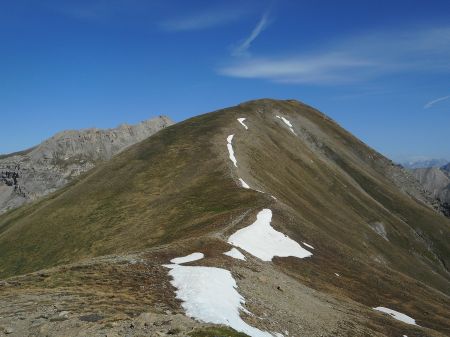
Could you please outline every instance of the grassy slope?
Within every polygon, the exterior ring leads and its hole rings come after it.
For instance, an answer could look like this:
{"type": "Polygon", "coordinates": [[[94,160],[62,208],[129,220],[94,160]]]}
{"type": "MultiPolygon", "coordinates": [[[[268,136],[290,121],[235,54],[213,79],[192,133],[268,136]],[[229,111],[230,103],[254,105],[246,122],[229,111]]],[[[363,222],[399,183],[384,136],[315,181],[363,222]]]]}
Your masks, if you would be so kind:
{"type": "Polygon", "coordinates": [[[391,163],[314,110],[296,102],[275,103],[266,101],[266,111],[279,110],[278,114],[285,116],[297,127],[307,127],[311,133],[310,137],[318,148],[314,151],[303,142],[296,142],[295,137],[280,121],[253,102],[240,106],[240,117],[248,117],[249,133],[240,133],[235,136],[237,157],[241,165],[240,174],[247,183],[274,195],[285,204],[274,208],[274,223],[296,240],[310,242],[316,249],[314,258],[305,260],[291,259],[276,259],[277,264],[289,274],[312,287],[348,297],[370,306],[390,306],[404,312],[410,312],[424,325],[447,331],[449,327],[446,317],[449,313],[450,302],[446,296],[450,291],[449,274],[447,270],[450,255],[448,237],[450,222],[444,217],[399,191],[387,177],[389,171],[393,169],[391,163]],[[373,231],[369,223],[382,222],[388,234],[388,242],[373,231]],[[255,129],[262,137],[255,137],[252,133],[255,129]],[[434,322],[430,323],[428,313],[432,313],[434,322]],[[338,273],[342,276],[338,279],[333,273],[338,273]],[[281,131],[286,136],[280,137],[281,131]]]}
{"type": "Polygon", "coordinates": [[[226,116],[215,113],[194,118],[164,130],[118,155],[111,161],[98,167],[63,189],[42,200],[12,211],[0,217],[0,277],[37,270],[57,264],[74,261],[87,257],[127,251],[134,251],[160,244],[168,243],[179,238],[197,237],[229,221],[232,214],[239,213],[255,203],[252,193],[236,193],[235,185],[227,173],[228,169],[223,158],[219,158],[213,151],[214,137],[218,134],[226,116]]]}

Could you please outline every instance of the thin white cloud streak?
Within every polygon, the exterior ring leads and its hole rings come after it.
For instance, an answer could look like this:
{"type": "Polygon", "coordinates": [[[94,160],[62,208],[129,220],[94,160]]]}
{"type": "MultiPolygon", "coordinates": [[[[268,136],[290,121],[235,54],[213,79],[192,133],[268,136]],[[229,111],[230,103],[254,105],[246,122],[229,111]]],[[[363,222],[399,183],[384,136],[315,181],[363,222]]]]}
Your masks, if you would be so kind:
{"type": "Polygon", "coordinates": [[[331,54],[318,57],[289,57],[276,59],[252,58],[220,69],[218,73],[229,76],[244,78],[257,78],[271,80],[276,82],[289,83],[306,83],[319,84],[324,82],[331,83],[339,83],[352,81],[351,77],[348,76],[348,72],[358,69],[362,72],[367,72],[375,65],[367,60],[354,59],[344,54],[331,54]]]}
{"type": "Polygon", "coordinates": [[[228,9],[218,8],[212,10],[191,16],[175,19],[168,20],[160,23],[159,25],[161,29],[167,31],[171,32],[186,31],[192,31],[210,28],[227,24],[240,19],[247,12],[242,9],[234,9],[232,10],[228,9]]]}
{"type": "Polygon", "coordinates": [[[248,37],[233,51],[233,55],[235,56],[239,56],[247,54],[248,50],[250,47],[253,41],[266,29],[269,24],[269,14],[265,13],[261,18],[248,37]]]}
{"type": "Polygon", "coordinates": [[[426,109],[430,108],[435,104],[439,102],[440,102],[450,99],[450,95],[446,95],[448,96],[441,97],[433,100],[429,102],[424,105],[424,109],[426,109]]]}
{"type": "Polygon", "coordinates": [[[296,54],[289,50],[290,56],[283,55],[253,56],[242,59],[233,59],[228,63],[217,69],[219,74],[232,77],[244,78],[263,79],[275,82],[298,84],[317,84],[321,85],[360,82],[387,75],[399,73],[450,73],[450,27],[371,34],[343,40],[324,46],[316,52],[296,54]]]}

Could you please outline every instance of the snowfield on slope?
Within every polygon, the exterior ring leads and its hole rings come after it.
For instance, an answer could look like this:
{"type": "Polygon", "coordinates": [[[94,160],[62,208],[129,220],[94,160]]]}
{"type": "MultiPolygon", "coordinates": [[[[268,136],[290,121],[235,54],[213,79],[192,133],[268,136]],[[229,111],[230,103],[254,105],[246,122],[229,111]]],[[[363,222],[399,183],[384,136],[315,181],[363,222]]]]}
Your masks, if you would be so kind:
{"type": "Polygon", "coordinates": [[[243,260],[245,261],[246,259],[244,255],[237,249],[236,248],[232,248],[232,249],[222,254],[238,259],[243,260]]]}
{"type": "Polygon", "coordinates": [[[227,136],[227,146],[229,154],[229,157],[230,159],[233,163],[236,168],[237,166],[237,161],[235,157],[233,148],[232,144],[232,140],[234,136],[234,134],[227,136]]]}
{"type": "Polygon", "coordinates": [[[202,253],[196,252],[183,257],[173,258],[170,262],[174,264],[179,264],[191,262],[199,260],[204,258],[204,254],[202,253]]]}
{"type": "Polygon", "coordinates": [[[237,119],[240,124],[247,130],[248,130],[248,126],[243,122],[247,119],[245,118],[239,118],[237,119]]]}
{"type": "Polygon", "coordinates": [[[408,324],[417,325],[414,319],[404,314],[394,310],[388,308],[382,307],[377,307],[372,309],[383,312],[388,314],[395,319],[403,322],[408,324]]]}
{"type": "Polygon", "coordinates": [[[256,257],[264,261],[271,261],[274,256],[285,257],[292,256],[300,258],[310,257],[312,253],[301,247],[298,243],[282,233],[277,231],[270,225],[272,217],[272,211],[269,209],[264,209],[258,213],[256,221],[251,225],[239,230],[229,237],[228,242],[233,245],[241,248],[256,257]]]}
{"type": "Polygon", "coordinates": [[[237,292],[237,285],[230,271],[221,268],[198,266],[185,266],[176,263],[184,263],[194,261],[203,258],[203,253],[194,253],[183,257],[172,259],[173,264],[163,265],[170,269],[169,274],[172,278],[171,284],[176,288],[176,297],[182,301],[182,306],[185,311],[187,316],[207,323],[220,324],[228,326],[239,332],[242,332],[252,337],[274,337],[271,333],[260,330],[247,324],[240,316],[240,310],[250,314],[243,306],[246,300],[237,292]]]}

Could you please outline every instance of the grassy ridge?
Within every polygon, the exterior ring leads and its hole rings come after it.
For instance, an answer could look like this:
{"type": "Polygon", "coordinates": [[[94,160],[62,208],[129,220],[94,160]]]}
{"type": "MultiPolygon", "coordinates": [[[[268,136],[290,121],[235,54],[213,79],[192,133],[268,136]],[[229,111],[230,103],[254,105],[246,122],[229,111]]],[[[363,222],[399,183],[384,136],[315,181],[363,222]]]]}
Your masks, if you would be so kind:
{"type": "Polygon", "coordinates": [[[0,278],[40,269],[61,263],[71,262],[87,257],[130,251],[135,251],[163,243],[168,243],[181,238],[198,237],[229,220],[233,212],[246,209],[255,202],[250,193],[236,193],[235,184],[228,173],[227,162],[215,150],[213,140],[219,132],[223,122],[218,114],[207,114],[168,128],[123,152],[107,163],[101,165],[63,189],[37,202],[12,211],[0,217],[0,278]]]}

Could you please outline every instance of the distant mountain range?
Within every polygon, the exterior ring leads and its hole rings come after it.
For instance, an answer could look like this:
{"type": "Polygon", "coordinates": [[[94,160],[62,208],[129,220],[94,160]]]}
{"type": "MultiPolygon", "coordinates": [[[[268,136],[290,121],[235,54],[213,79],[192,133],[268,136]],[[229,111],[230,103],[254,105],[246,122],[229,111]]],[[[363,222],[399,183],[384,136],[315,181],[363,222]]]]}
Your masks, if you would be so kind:
{"type": "Polygon", "coordinates": [[[0,213],[41,197],[62,187],[79,175],[91,169],[100,162],[106,161],[129,146],[141,141],[173,123],[168,117],[161,116],[140,123],[136,125],[124,125],[111,129],[91,129],[63,131],[46,140],[40,144],[28,150],[0,156],[0,213]]]}
{"type": "Polygon", "coordinates": [[[450,160],[441,158],[439,159],[423,159],[419,160],[405,161],[401,163],[402,166],[408,169],[424,168],[439,167],[443,166],[450,163],[450,160]]]}

